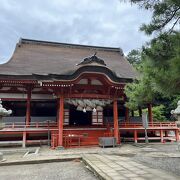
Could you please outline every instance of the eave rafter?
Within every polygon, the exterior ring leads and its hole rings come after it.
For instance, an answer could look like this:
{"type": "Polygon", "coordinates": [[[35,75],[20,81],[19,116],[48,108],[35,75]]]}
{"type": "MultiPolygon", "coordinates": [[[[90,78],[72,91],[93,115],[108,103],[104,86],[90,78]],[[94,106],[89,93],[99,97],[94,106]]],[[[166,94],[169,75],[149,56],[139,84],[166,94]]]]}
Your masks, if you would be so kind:
{"type": "MultiPolygon", "coordinates": [[[[11,87],[11,89],[7,92],[16,93],[24,93],[29,91],[29,87],[32,93],[36,94],[40,93],[45,94],[56,94],[54,95],[64,94],[68,95],[70,94],[74,94],[78,95],[79,94],[83,94],[83,93],[91,96],[95,96],[92,94],[101,95],[111,95],[118,96],[122,94],[124,89],[125,83],[123,82],[114,82],[110,79],[105,74],[99,73],[90,73],[84,72],[79,76],[75,79],[69,80],[64,80],[50,79],[52,78],[45,80],[11,80],[13,79],[0,80],[0,86],[5,87],[11,87]],[[94,80],[98,80],[102,83],[100,85],[92,84],[90,83],[94,80]],[[82,80],[83,79],[87,79],[88,84],[79,84],[80,80],[82,80]],[[18,87],[24,89],[19,91],[18,87]],[[39,91],[34,89],[39,88],[39,91]]],[[[0,90],[0,92],[4,92],[2,91],[0,90]]]]}

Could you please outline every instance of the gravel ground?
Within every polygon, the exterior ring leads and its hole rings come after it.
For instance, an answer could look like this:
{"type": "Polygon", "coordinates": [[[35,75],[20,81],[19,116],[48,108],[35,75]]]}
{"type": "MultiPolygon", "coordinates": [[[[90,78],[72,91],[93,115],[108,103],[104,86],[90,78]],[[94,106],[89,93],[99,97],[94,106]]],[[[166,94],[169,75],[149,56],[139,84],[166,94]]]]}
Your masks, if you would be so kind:
{"type": "Polygon", "coordinates": [[[177,144],[165,144],[161,145],[149,145],[148,148],[143,148],[142,147],[141,152],[138,153],[131,159],[144,164],[148,166],[153,168],[162,169],[166,171],[171,172],[179,176],[180,176],[180,156],[179,158],[180,153],[177,149],[177,144]],[[179,155],[176,157],[168,157],[168,155],[179,155]],[[163,156],[165,157],[160,157],[163,156]],[[149,147],[149,151],[148,149],[149,147]]]}
{"type": "Polygon", "coordinates": [[[43,164],[23,165],[4,166],[0,167],[0,180],[49,180],[94,180],[98,180],[97,179],[90,171],[86,169],[84,164],[80,162],[76,162],[72,161],[70,162],[48,163],[43,164]]]}
{"type": "Polygon", "coordinates": [[[175,158],[159,157],[153,158],[153,157],[137,156],[136,156],[132,159],[138,162],[142,163],[148,166],[153,168],[162,169],[166,171],[171,172],[179,176],[180,176],[180,158],[175,158]]]}

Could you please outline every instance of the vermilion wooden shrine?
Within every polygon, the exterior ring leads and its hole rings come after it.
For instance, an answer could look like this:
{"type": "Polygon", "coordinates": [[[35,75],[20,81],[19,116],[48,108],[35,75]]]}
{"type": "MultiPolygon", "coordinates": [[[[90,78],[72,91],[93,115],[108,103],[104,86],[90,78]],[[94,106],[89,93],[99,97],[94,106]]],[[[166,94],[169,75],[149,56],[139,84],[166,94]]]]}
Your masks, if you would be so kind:
{"type": "MultiPolygon", "coordinates": [[[[13,143],[22,143],[24,147],[28,144],[39,143],[46,143],[51,139],[51,148],[63,147],[98,145],[98,137],[110,136],[114,136],[119,144],[125,140],[132,140],[135,142],[144,141],[144,129],[142,126],[141,118],[130,116],[129,110],[124,106],[126,99],[124,92],[124,88],[125,84],[131,82],[136,78],[136,74],[132,67],[125,58],[120,48],[114,48],[90,46],[68,44],[40,41],[25,39],[21,39],[17,45],[14,53],[12,57],[7,63],[0,65],[0,98],[2,99],[4,108],[13,110],[12,116],[4,118],[5,128],[0,131],[0,144],[13,143]]],[[[165,140],[179,140],[178,128],[175,123],[163,123],[153,122],[152,112],[150,103],[148,106],[149,118],[149,122],[148,135],[150,140],[160,140],[162,143],[165,140]],[[171,130],[176,134],[173,138],[168,135],[171,130]]]]}

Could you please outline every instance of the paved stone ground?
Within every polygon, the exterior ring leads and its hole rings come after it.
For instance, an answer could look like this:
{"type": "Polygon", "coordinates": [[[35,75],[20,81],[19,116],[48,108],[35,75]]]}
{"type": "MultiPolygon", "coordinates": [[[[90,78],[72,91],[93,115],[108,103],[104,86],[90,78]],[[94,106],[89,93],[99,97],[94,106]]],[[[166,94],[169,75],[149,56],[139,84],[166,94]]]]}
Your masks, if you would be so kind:
{"type": "Polygon", "coordinates": [[[93,154],[84,154],[83,158],[91,168],[95,171],[102,177],[107,180],[112,180],[110,179],[117,180],[141,180],[145,179],[154,180],[179,180],[180,178],[164,171],[158,169],[150,168],[149,167],[134,161],[130,158],[114,155],[93,154]]]}
{"type": "MultiPolygon", "coordinates": [[[[20,161],[22,165],[25,164],[29,161],[33,161],[35,163],[44,162],[44,160],[48,160],[48,162],[61,161],[68,159],[86,157],[87,162],[91,162],[86,156],[92,157],[101,156],[106,160],[104,161],[107,167],[109,167],[109,164],[113,163],[117,166],[118,162],[127,162],[123,164],[119,164],[120,167],[123,168],[124,172],[129,175],[128,171],[132,172],[130,176],[134,175],[136,177],[131,177],[131,179],[137,179],[137,174],[140,179],[148,179],[148,177],[141,177],[143,174],[138,175],[135,171],[140,171],[142,170],[146,172],[146,169],[152,171],[152,172],[147,171],[144,175],[151,174],[152,177],[149,178],[159,179],[158,174],[160,173],[163,177],[166,173],[166,177],[160,179],[168,179],[177,178],[174,176],[169,177],[168,173],[169,174],[173,174],[179,176],[178,179],[180,179],[180,151],[177,150],[177,143],[155,144],[148,144],[150,145],[142,144],[122,144],[121,146],[114,148],[102,148],[96,147],[80,148],[76,148],[60,150],[52,150],[47,147],[41,147],[38,154],[31,154],[24,156],[28,149],[13,149],[15,148],[9,149],[0,149],[4,154],[5,162],[0,162],[0,170],[2,165],[3,167],[3,163],[12,164],[12,163],[19,164],[20,161]],[[130,165],[130,170],[125,166],[130,165]],[[137,167],[134,171],[133,173],[133,168],[137,166],[137,167]],[[161,169],[166,171],[167,172],[161,171],[161,169]],[[142,166],[140,169],[138,166],[142,166]],[[116,159],[111,159],[111,157],[116,159]]],[[[97,171],[104,174],[94,163],[92,163],[97,171]]],[[[122,178],[128,179],[128,177],[122,176],[118,174],[119,177],[115,179],[124,179],[122,178]]],[[[117,172],[111,169],[115,174],[117,176],[117,172]]],[[[112,174],[110,172],[109,179],[112,174]]],[[[0,179],[1,180],[1,175],[0,179]]]]}
{"type": "Polygon", "coordinates": [[[136,145],[139,149],[140,146],[141,151],[139,152],[134,156],[131,158],[137,162],[142,163],[150,167],[151,168],[159,168],[177,175],[178,176],[180,176],[180,152],[177,147],[177,143],[172,143],[174,144],[168,143],[170,144],[152,144],[146,145],[148,146],[138,144],[136,145]]]}
{"type": "Polygon", "coordinates": [[[42,164],[24,165],[20,165],[6,166],[0,167],[0,180],[49,180],[97,180],[97,176],[96,178],[90,171],[86,169],[83,163],[79,162],[59,162],[57,163],[48,163],[42,164]]]}

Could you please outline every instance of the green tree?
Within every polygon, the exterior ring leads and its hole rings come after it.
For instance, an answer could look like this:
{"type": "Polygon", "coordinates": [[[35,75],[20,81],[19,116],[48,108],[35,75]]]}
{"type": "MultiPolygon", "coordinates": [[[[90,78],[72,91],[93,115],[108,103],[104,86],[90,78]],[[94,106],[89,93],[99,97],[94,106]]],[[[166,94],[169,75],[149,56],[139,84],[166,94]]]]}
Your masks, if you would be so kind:
{"type": "MultiPolygon", "coordinates": [[[[157,122],[162,121],[164,121],[168,118],[164,115],[165,113],[165,109],[166,109],[164,105],[160,104],[162,105],[154,106],[152,109],[153,117],[154,121],[159,121],[157,122]]],[[[135,116],[138,116],[139,115],[138,111],[134,111],[135,116]]],[[[146,112],[147,113],[148,112],[147,107],[146,109],[142,109],[142,112],[146,112]]]]}
{"type": "MultiPolygon", "coordinates": [[[[134,83],[126,85],[125,92],[129,100],[126,105],[130,108],[134,109],[139,106],[143,106],[150,102],[159,103],[159,99],[167,103],[171,100],[173,101],[174,97],[179,97],[180,93],[180,34],[178,31],[174,31],[175,27],[179,24],[180,16],[180,0],[130,0],[132,3],[137,4],[142,8],[153,11],[152,19],[149,24],[143,24],[140,29],[149,35],[156,32],[158,36],[151,40],[143,49],[141,55],[141,66],[138,70],[140,75],[134,83]]],[[[129,57],[132,57],[131,53],[129,57]]]]}
{"type": "Polygon", "coordinates": [[[169,33],[173,32],[173,29],[179,24],[180,18],[180,1],[178,0],[131,0],[129,1],[133,4],[136,4],[140,6],[142,8],[152,11],[152,19],[150,23],[148,24],[143,24],[140,29],[146,33],[146,34],[150,35],[154,32],[158,32],[162,33],[162,31],[165,31],[169,33]]]}
{"type": "Polygon", "coordinates": [[[139,50],[133,49],[133,50],[129,52],[126,58],[127,58],[127,59],[131,64],[136,66],[136,64],[140,64],[141,62],[141,50],[139,50]]]}
{"type": "Polygon", "coordinates": [[[150,43],[149,47],[144,48],[143,52],[145,61],[147,62],[146,65],[148,64],[148,69],[144,66],[145,75],[149,74],[149,77],[151,77],[152,83],[152,88],[156,91],[164,95],[164,96],[168,96],[175,95],[180,93],[180,33],[178,32],[168,35],[163,34],[158,37],[153,39],[150,43]]]}
{"type": "Polygon", "coordinates": [[[168,101],[170,98],[172,101],[174,96],[178,96],[180,93],[180,58],[179,51],[180,53],[179,38],[179,33],[174,33],[170,35],[162,35],[152,40],[149,44],[149,46],[143,48],[141,55],[141,62],[138,70],[140,75],[134,83],[128,84],[125,89],[125,92],[129,100],[126,105],[132,109],[137,109],[138,106],[144,106],[149,103],[153,102],[155,104],[159,104],[159,99],[168,101]]]}

